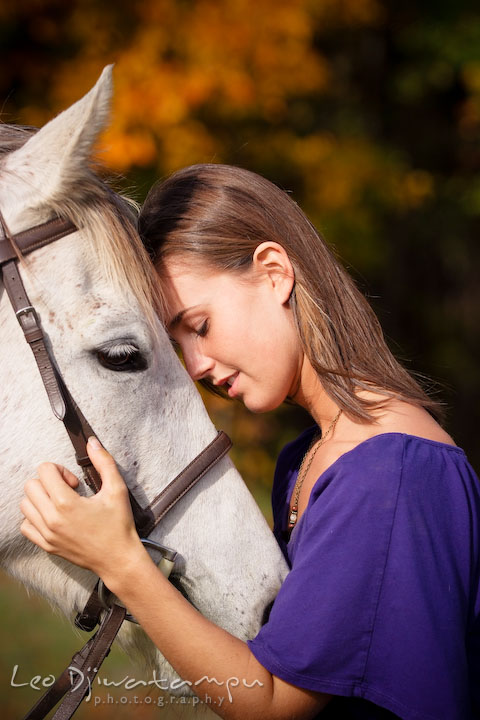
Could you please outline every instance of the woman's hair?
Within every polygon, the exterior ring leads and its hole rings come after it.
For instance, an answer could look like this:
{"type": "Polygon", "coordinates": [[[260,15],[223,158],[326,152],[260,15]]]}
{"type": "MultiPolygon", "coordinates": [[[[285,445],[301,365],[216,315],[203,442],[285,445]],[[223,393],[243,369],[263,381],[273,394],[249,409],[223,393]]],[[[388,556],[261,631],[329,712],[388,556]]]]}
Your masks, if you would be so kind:
{"type": "MultiPolygon", "coordinates": [[[[160,274],[164,260],[171,256],[194,264],[199,261],[219,270],[241,273],[249,269],[256,246],[265,241],[276,241],[286,250],[295,273],[295,284],[289,301],[303,349],[318,375],[327,394],[353,421],[372,422],[371,410],[382,406],[392,397],[397,397],[427,409],[437,416],[442,416],[441,406],[429,397],[416,381],[395,359],[386,344],[379,321],[367,301],[297,204],[283,191],[263,177],[241,168],[218,164],[203,164],[185,168],[153,187],[147,197],[139,218],[139,233],[160,274]],[[385,399],[379,402],[368,401],[358,395],[358,390],[369,390],[382,394],[385,399]]],[[[219,393],[206,381],[206,386],[219,393]]]]}

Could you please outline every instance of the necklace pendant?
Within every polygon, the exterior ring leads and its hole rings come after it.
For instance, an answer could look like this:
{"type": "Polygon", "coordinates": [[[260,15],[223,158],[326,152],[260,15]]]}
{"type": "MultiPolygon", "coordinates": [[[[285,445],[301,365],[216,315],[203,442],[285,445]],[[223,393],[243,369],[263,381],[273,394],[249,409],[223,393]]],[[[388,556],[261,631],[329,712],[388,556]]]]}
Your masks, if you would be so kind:
{"type": "Polygon", "coordinates": [[[291,510],[290,512],[288,525],[288,529],[291,530],[295,525],[297,520],[298,512],[298,507],[294,506],[291,510]]]}

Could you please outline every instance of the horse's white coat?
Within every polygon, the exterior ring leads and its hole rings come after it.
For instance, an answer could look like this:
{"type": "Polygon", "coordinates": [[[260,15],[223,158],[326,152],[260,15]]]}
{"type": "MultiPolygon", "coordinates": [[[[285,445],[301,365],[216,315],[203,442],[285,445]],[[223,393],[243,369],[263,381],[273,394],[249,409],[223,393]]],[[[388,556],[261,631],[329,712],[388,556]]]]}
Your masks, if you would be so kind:
{"type": "MultiPolygon", "coordinates": [[[[131,292],[118,293],[101,273],[95,254],[79,231],[29,255],[21,272],[31,302],[35,305],[64,380],[101,441],[115,457],[125,479],[142,505],[147,503],[216,435],[197,391],[178,360],[163,329],[159,326],[157,347],[152,341],[150,329],[131,292]],[[115,345],[126,342],[136,345],[148,359],[148,369],[135,373],[114,372],[101,366],[95,352],[107,343],[115,345]]],[[[224,459],[170,513],[150,537],[177,550],[180,555],[177,572],[190,600],[206,616],[244,640],[257,634],[265,607],[274,599],[287,568],[268,526],[229,459],[224,459]]],[[[4,290],[0,284],[0,424],[1,492],[0,562],[7,571],[71,616],[83,606],[96,580],[91,573],[43,552],[20,535],[21,515],[19,505],[25,480],[35,475],[37,464],[50,459],[78,471],[64,426],[54,418],[32,354],[25,341],[4,290]]],[[[92,145],[108,114],[111,79],[108,68],[88,95],[43,128],[20,149],[7,155],[0,169],[0,206],[12,233],[44,221],[68,194],[81,187],[92,145]]],[[[129,625],[122,633],[122,641],[127,650],[136,648],[147,662],[156,664],[164,677],[173,679],[175,674],[139,629],[129,625]]]]}

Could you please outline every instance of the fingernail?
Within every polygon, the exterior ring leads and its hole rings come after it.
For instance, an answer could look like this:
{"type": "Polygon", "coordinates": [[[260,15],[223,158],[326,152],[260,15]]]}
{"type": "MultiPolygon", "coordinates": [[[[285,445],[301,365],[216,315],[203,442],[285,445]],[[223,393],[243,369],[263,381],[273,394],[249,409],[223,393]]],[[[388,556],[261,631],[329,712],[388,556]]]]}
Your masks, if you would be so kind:
{"type": "Polygon", "coordinates": [[[94,436],[90,436],[88,439],[88,445],[89,445],[91,449],[96,450],[102,449],[102,446],[98,439],[94,436]]]}

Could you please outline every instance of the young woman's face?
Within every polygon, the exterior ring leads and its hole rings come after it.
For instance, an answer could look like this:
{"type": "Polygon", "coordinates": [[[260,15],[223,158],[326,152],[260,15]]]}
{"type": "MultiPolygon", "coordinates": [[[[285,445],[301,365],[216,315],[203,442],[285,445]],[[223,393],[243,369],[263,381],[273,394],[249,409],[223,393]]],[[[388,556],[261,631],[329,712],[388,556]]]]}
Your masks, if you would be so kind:
{"type": "Polygon", "coordinates": [[[255,412],[263,412],[276,408],[290,395],[294,393],[300,375],[303,356],[288,301],[293,284],[293,280],[253,269],[242,275],[230,272],[221,272],[202,265],[195,266],[170,260],[162,272],[162,287],[166,291],[168,308],[167,329],[170,335],[180,346],[188,373],[194,380],[207,379],[216,385],[226,386],[230,397],[239,397],[249,409],[255,412]]]}

